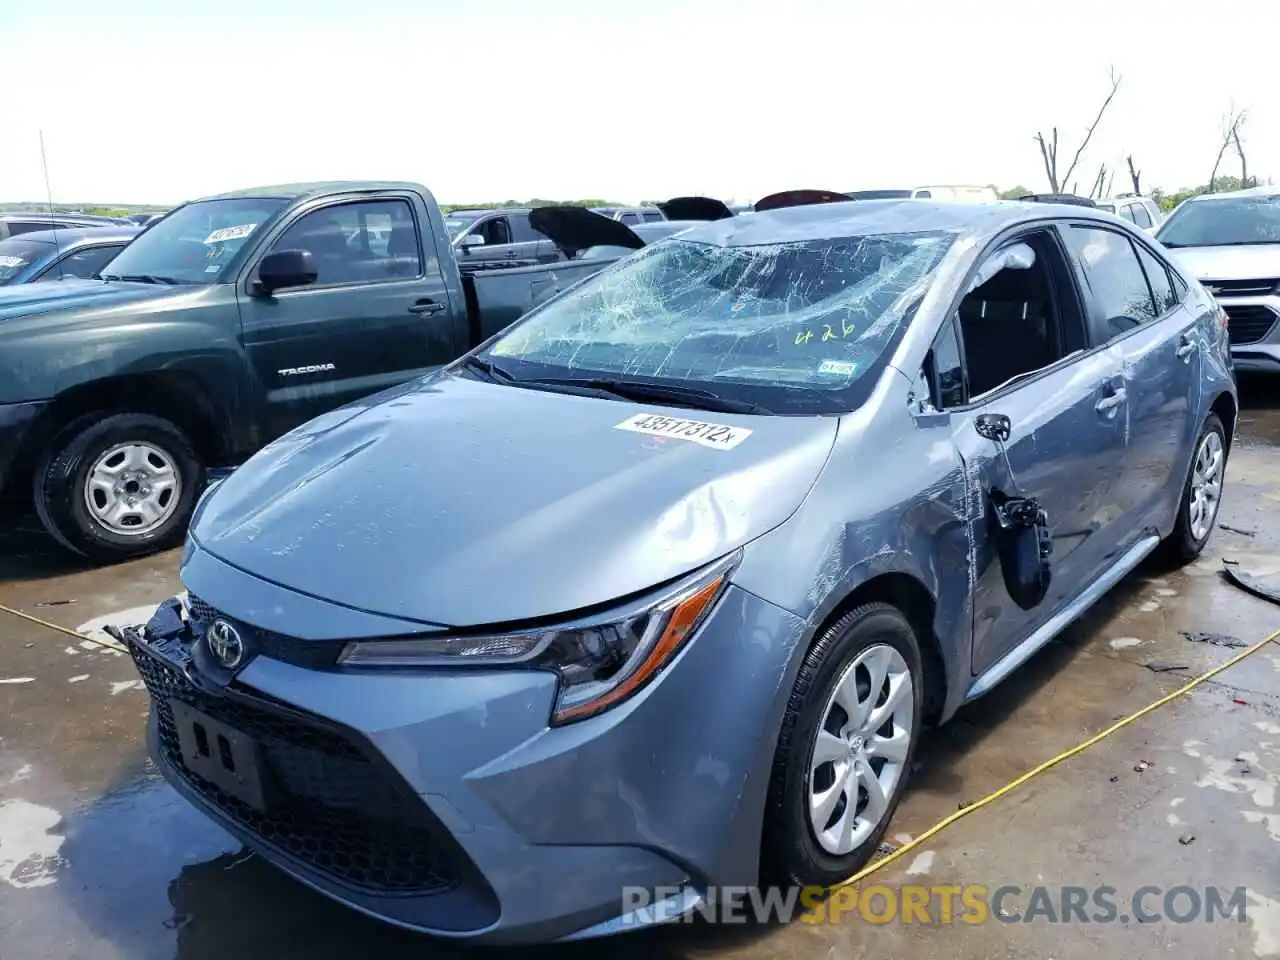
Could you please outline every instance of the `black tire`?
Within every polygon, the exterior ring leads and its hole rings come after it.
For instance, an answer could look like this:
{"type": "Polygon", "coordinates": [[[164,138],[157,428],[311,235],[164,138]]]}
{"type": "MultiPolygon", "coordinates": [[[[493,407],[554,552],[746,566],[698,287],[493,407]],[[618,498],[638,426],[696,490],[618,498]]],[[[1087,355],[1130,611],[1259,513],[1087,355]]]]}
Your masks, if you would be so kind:
{"type": "Polygon", "coordinates": [[[761,880],[766,884],[830,886],[846,879],[867,863],[883,838],[906,787],[922,724],[924,681],[919,644],[910,623],[899,609],[881,601],[857,607],[830,626],[807,652],[785,711],[774,760],[763,829],[761,880]],[[911,740],[899,781],[879,825],[860,846],[842,856],[832,855],[821,847],[810,825],[808,809],[809,771],[813,747],[830,694],[847,666],[862,652],[875,643],[894,647],[904,658],[912,679],[913,717],[911,740]]]}
{"type": "Polygon", "coordinates": [[[1205,438],[1211,433],[1217,433],[1222,446],[1224,459],[1222,467],[1224,478],[1229,450],[1225,429],[1219,417],[1212,412],[1206,419],[1196,439],[1178,507],[1174,528],[1161,544],[1160,549],[1161,559],[1169,566],[1178,567],[1191,563],[1199,557],[1217,524],[1218,513],[1202,538],[1196,538],[1192,533],[1190,516],[1192,485],[1197,457],[1205,438]]]}
{"type": "Polygon", "coordinates": [[[180,427],[160,417],[134,413],[87,415],[67,425],[57,434],[38,463],[33,480],[33,494],[37,513],[46,530],[62,547],[96,561],[111,562],[147,555],[181,542],[192,512],[204,485],[205,465],[180,427]],[[180,481],[176,507],[161,525],[144,534],[130,535],[116,533],[93,517],[85,504],[84,489],[89,472],[97,458],[116,444],[141,441],[161,449],[174,465],[180,481]]]}

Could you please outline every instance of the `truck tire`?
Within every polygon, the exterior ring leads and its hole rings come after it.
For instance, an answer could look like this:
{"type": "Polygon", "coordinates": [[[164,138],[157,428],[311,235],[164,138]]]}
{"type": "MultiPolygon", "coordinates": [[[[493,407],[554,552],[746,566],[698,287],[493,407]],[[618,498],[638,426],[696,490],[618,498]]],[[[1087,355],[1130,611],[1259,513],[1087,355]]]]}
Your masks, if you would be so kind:
{"type": "Polygon", "coordinates": [[[37,465],[33,485],[34,501],[40,521],[61,546],[96,561],[119,561],[152,553],[180,542],[204,484],[205,465],[182,430],[170,421],[152,415],[129,413],[106,415],[98,412],[68,423],[55,437],[37,465]]]}

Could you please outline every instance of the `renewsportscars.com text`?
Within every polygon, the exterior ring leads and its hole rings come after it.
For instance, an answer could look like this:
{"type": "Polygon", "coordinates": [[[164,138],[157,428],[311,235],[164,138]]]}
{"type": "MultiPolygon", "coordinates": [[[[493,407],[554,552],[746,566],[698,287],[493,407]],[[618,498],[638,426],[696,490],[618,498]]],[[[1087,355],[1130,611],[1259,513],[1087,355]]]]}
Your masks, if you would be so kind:
{"type": "Polygon", "coordinates": [[[1093,924],[1246,922],[1246,888],[1141,886],[1127,893],[1109,885],[1061,887],[971,884],[967,885],[924,885],[848,887],[829,892],[822,887],[766,888],[719,887],[706,892],[699,907],[674,917],[669,906],[685,892],[677,888],[624,888],[622,903],[623,922],[627,925],[648,925],[656,922],[789,923],[795,920],[808,924],[860,922],[882,925],[892,923],[932,925],[1002,923],[1093,924]]]}

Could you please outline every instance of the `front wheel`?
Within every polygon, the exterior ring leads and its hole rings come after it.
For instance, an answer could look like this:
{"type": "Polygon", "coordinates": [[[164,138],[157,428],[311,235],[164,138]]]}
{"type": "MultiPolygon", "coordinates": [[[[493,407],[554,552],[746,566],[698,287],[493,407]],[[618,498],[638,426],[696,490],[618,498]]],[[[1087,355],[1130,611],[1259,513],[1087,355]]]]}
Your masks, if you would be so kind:
{"type": "Polygon", "coordinates": [[[868,861],[882,839],[905,787],[921,724],[923,683],[920,652],[915,634],[901,610],[879,601],[853,609],[826,630],[806,655],[785,713],[774,763],[763,840],[763,875],[768,883],[829,886],[847,879],[868,861]]]}
{"type": "Polygon", "coordinates": [[[150,415],[126,413],[108,416],[90,415],[71,423],[56,436],[36,469],[33,491],[37,512],[47,531],[65,548],[98,561],[115,561],[143,555],[175,544],[182,538],[204,482],[204,464],[181,429],[169,421],[150,415]]]}
{"type": "Polygon", "coordinates": [[[1189,474],[1180,500],[1174,529],[1162,544],[1162,550],[1167,560],[1177,565],[1185,565],[1195,560],[1205,547],[1217,521],[1224,486],[1227,457],[1227,440],[1224,426],[1216,414],[1209,414],[1197,439],[1189,474]]]}

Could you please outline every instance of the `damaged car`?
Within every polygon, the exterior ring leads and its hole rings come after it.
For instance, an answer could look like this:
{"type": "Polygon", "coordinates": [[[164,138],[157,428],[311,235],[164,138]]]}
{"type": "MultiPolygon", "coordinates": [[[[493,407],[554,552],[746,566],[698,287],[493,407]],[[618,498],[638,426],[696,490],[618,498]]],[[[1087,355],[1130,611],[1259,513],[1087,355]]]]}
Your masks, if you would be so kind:
{"type": "Polygon", "coordinates": [[[1152,553],[1183,564],[1200,554],[1214,529],[1238,410],[1225,329],[1212,298],[1137,227],[1089,208],[1049,203],[966,204],[821,202],[705,223],[630,255],[548,301],[441,371],[320,416],[270,444],[200,499],[180,563],[186,594],[164,604],[146,627],[120,632],[150,693],[149,746],[167,780],[196,807],[297,880],[372,917],[440,936],[503,943],[582,938],[627,930],[692,910],[720,886],[840,883],[870,859],[902,799],[921,734],[1006,678],[1152,553]],[[630,913],[623,888],[668,891],[657,905],[630,913]]]}

